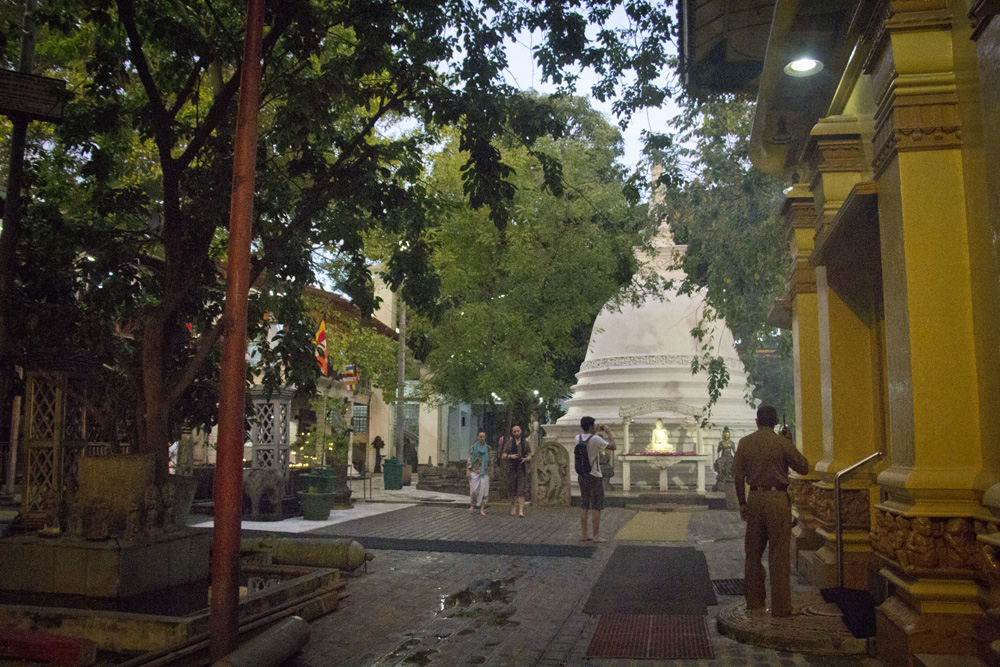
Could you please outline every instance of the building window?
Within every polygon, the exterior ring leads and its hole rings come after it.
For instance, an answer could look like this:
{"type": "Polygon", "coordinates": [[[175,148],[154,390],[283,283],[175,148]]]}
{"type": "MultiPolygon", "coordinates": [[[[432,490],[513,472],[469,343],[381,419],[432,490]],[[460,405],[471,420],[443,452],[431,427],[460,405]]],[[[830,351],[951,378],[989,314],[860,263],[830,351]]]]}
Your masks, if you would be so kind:
{"type": "Polygon", "coordinates": [[[369,416],[368,411],[368,406],[361,404],[354,404],[353,407],[351,426],[352,431],[357,434],[362,434],[367,433],[369,416]]]}

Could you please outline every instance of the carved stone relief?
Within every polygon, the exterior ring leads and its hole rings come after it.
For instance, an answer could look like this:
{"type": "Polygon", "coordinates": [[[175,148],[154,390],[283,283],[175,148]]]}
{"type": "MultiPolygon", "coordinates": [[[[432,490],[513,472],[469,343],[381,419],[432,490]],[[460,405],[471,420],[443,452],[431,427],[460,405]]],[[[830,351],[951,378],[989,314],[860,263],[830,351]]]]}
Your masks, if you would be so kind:
{"type": "MultiPolygon", "coordinates": [[[[604,368],[609,366],[620,367],[655,366],[668,366],[673,365],[690,366],[692,355],[629,355],[586,360],[581,367],[581,371],[604,368]]],[[[724,359],[727,365],[740,363],[737,357],[726,357],[724,359]]]]}
{"type": "Polygon", "coordinates": [[[980,572],[994,579],[1000,578],[995,550],[991,545],[976,540],[976,535],[990,535],[998,532],[997,523],[964,517],[936,517],[918,516],[909,518],[883,510],[878,512],[875,524],[870,534],[873,549],[888,560],[897,564],[902,571],[910,573],[965,574],[980,572]]]}
{"type": "Polygon", "coordinates": [[[533,458],[535,463],[532,469],[532,505],[547,505],[570,506],[570,466],[569,455],[565,447],[557,443],[548,442],[541,445],[533,458]]]}

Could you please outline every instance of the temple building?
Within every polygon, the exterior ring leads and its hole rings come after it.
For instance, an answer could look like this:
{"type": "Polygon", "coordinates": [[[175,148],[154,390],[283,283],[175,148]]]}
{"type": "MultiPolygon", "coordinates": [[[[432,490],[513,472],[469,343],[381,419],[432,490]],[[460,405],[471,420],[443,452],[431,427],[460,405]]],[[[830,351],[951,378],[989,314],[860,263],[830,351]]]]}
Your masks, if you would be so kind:
{"type": "Polygon", "coordinates": [[[795,481],[793,497],[798,523],[793,547],[799,571],[818,587],[834,586],[841,577],[848,587],[868,590],[877,600],[876,656],[885,666],[910,665],[919,653],[977,656],[995,665],[990,643],[998,638],[1000,478],[1000,334],[1000,162],[1000,3],[993,0],[888,0],[819,2],[727,0],[688,0],[680,3],[681,49],[686,84],[692,93],[748,93],[757,97],[749,158],[763,171],[788,178],[790,187],[783,208],[795,270],[787,296],[775,304],[773,323],[793,329],[797,444],[812,464],[811,472],[795,481]]]}
{"type": "MultiPolygon", "coordinates": [[[[711,455],[727,425],[736,439],[755,430],[754,411],[744,399],[748,379],[731,333],[722,319],[703,323],[704,295],[700,291],[686,296],[671,288],[659,298],[651,296],[638,305],[606,306],[596,317],[585,358],[570,399],[566,403],[567,412],[554,424],[545,425],[546,438],[572,447],[574,436],[580,432],[580,418],[588,415],[611,427],[623,455],[627,436],[630,452],[658,450],[664,453],[694,452],[711,455]],[[725,359],[730,376],[729,383],[712,409],[709,426],[700,427],[708,399],[708,376],[704,371],[692,375],[691,361],[700,354],[702,344],[690,332],[699,325],[706,326],[715,355],[725,359]]],[[[668,225],[664,223],[649,255],[639,255],[647,270],[655,271],[660,277],[674,280],[675,287],[684,277],[683,269],[675,268],[677,254],[685,252],[687,246],[675,245],[668,225]]]]}

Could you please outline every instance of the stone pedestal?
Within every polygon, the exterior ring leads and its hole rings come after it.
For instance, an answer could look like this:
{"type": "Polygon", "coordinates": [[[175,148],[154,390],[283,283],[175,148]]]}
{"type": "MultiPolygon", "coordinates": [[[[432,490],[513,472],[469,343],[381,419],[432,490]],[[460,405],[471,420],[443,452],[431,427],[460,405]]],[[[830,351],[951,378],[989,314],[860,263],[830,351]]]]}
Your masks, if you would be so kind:
{"type": "Polygon", "coordinates": [[[209,575],[211,536],[206,530],[183,529],[130,542],[120,539],[96,541],[67,537],[49,539],[33,536],[0,539],[0,590],[77,595],[102,598],[120,598],[206,579],[209,575]]]}

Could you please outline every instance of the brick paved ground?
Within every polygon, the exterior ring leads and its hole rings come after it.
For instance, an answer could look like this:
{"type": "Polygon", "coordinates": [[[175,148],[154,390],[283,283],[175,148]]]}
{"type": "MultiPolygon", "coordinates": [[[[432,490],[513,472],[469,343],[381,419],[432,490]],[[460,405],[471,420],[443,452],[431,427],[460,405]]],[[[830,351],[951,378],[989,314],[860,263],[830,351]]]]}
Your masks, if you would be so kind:
{"type": "MultiPolygon", "coordinates": [[[[343,665],[625,665],[627,661],[583,660],[597,620],[581,611],[614,546],[613,540],[599,547],[592,558],[519,557],[401,551],[377,551],[368,573],[348,578],[348,595],[337,612],[313,622],[310,642],[288,667],[343,665]],[[501,582],[500,600],[467,604],[449,597],[490,581],[501,582]]],[[[554,544],[578,543],[579,509],[528,509],[525,520],[510,517],[505,506],[492,507],[490,516],[470,515],[463,507],[422,505],[330,526],[313,532],[332,534],[400,538],[462,540],[554,544]]],[[[692,512],[688,542],[705,553],[713,579],[742,578],[742,525],[734,513],[723,511],[692,512]]],[[[709,624],[715,659],[661,662],[637,661],[639,665],[724,666],[878,665],[874,660],[807,656],[747,646],[719,635],[711,618],[709,624]]],[[[602,533],[609,538],[636,513],[632,510],[610,508],[604,511],[602,533]]],[[[720,597],[720,605],[709,608],[712,617],[732,598],[720,597]]]]}

